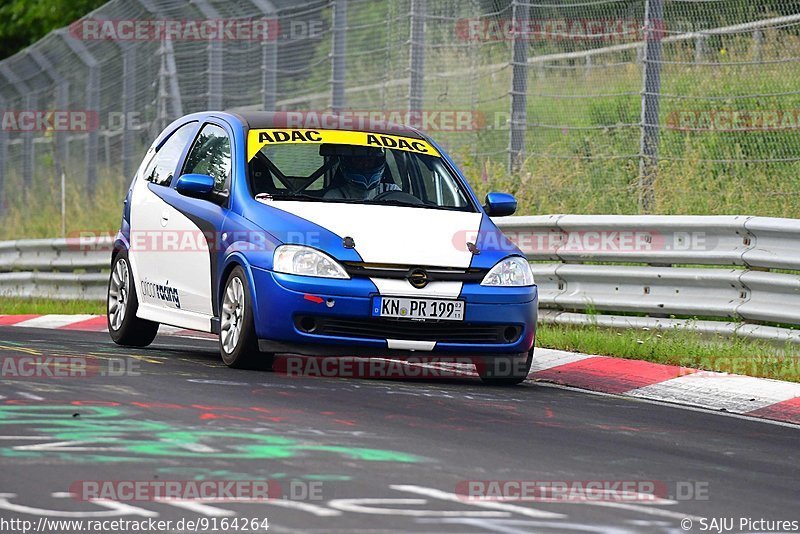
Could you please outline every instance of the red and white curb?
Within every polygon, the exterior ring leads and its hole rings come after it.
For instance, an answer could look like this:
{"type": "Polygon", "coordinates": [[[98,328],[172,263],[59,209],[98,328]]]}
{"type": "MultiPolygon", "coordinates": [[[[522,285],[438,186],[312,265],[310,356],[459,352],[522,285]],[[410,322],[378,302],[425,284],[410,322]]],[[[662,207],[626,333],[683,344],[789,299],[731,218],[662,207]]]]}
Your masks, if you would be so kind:
{"type": "Polygon", "coordinates": [[[613,357],[597,356],[538,348],[535,353],[531,374],[529,378],[583,389],[703,408],[730,413],[800,424],[800,383],[699,370],[676,366],[613,357]]]}
{"type": "MultiPolygon", "coordinates": [[[[800,424],[800,383],[791,382],[698,370],[637,360],[583,354],[549,349],[537,348],[529,379],[600,392],[697,407],[747,416],[800,424]]],[[[0,315],[0,326],[100,332],[108,331],[105,316],[91,315],[0,315]]],[[[159,334],[206,339],[217,339],[213,335],[162,325],[159,334]]],[[[475,371],[463,369],[464,374],[472,375],[475,371]]]]}
{"type": "MultiPolygon", "coordinates": [[[[78,331],[101,332],[107,332],[107,321],[105,315],[62,315],[51,314],[47,315],[0,315],[0,326],[9,326],[27,328],[37,328],[78,331]]],[[[216,335],[208,334],[166,325],[160,325],[159,334],[202,339],[217,339],[216,335]]]]}

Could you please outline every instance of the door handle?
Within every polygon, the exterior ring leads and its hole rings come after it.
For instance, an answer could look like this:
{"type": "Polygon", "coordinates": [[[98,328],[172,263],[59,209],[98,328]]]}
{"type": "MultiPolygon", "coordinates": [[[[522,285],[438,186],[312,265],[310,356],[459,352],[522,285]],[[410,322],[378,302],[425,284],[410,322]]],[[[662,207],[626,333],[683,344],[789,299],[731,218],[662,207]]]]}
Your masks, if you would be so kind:
{"type": "Polygon", "coordinates": [[[161,215],[161,223],[162,227],[167,225],[166,224],[168,223],[169,219],[169,214],[167,211],[163,211],[161,215]]]}

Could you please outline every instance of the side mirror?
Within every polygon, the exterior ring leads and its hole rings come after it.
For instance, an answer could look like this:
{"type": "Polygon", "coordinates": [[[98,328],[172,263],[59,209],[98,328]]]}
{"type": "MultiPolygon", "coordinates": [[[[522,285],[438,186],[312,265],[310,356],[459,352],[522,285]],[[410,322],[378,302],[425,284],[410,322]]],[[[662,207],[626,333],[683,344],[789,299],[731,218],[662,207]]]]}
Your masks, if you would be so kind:
{"type": "Polygon", "coordinates": [[[517,206],[517,202],[514,196],[507,193],[495,192],[491,192],[486,195],[484,209],[489,216],[496,217],[509,216],[515,213],[517,206]]]}
{"type": "Polygon", "coordinates": [[[201,174],[184,174],[179,177],[174,188],[183,195],[197,197],[206,195],[213,191],[215,183],[215,179],[209,175],[201,174]]]}

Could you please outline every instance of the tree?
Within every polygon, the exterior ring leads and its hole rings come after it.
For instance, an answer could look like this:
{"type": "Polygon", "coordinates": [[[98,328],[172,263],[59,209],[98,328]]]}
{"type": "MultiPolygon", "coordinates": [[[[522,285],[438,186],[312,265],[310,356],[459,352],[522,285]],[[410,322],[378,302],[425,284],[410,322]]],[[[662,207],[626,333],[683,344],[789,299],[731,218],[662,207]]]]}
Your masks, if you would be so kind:
{"type": "Polygon", "coordinates": [[[106,0],[4,0],[0,5],[0,59],[10,56],[41,38],[54,29],[66,26],[104,4],[106,0]]]}

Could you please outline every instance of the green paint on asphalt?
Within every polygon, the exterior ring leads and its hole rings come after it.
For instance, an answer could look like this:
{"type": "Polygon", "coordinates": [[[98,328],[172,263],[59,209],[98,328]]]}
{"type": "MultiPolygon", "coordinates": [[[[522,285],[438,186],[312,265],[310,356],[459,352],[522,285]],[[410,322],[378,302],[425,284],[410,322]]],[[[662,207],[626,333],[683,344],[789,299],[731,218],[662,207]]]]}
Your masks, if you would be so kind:
{"type": "Polygon", "coordinates": [[[0,456],[21,458],[54,457],[69,461],[115,462],[136,461],[155,457],[239,460],[270,459],[285,459],[317,453],[330,454],[348,459],[365,461],[409,463],[423,461],[423,458],[393,450],[313,444],[275,435],[186,428],[177,428],[173,425],[158,421],[133,419],[125,410],[116,407],[63,405],[39,406],[15,406],[0,406],[0,424],[7,427],[18,426],[34,429],[44,442],[33,445],[37,449],[31,450],[31,443],[9,447],[0,447],[0,456]]]}

